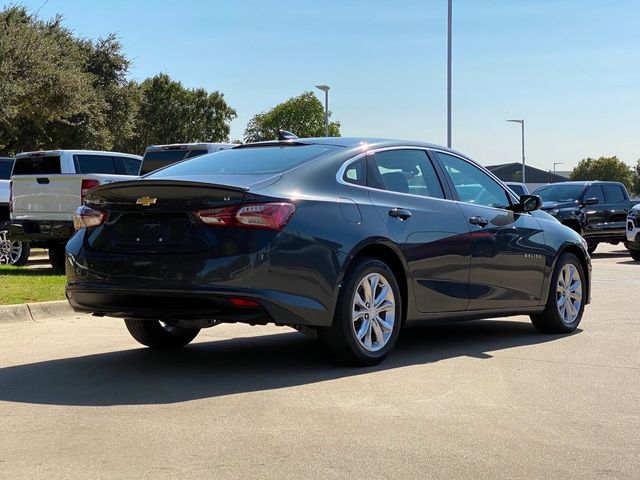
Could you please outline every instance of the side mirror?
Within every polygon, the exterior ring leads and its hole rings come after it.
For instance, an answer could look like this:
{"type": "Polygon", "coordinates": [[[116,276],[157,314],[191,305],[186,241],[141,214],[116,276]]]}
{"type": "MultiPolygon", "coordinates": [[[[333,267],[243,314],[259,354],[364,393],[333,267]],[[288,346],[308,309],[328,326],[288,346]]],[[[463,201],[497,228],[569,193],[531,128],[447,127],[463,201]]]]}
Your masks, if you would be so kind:
{"type": "Polygon", "coordinates": [[[589,197],[591,198],[587,198],[581,203],[584,205],[595,205],[599,203],[599,199],[595,197],[589,197]]]}
{"type": "Polygon", "coordinates": [[[520,213],[524,213],[534,211],[540,209],[542,205],[542,200],[540,196],[536,195],[521,195],[519,203],[514,205],[513,211],[520,213]]]}

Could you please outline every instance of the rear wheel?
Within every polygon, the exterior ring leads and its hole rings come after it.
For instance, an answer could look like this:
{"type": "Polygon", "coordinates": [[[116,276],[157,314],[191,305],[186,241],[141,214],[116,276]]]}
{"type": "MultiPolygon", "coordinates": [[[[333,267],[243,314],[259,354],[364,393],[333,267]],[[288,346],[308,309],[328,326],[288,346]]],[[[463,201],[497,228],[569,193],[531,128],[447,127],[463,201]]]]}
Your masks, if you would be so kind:
{"type": "Polygon", "coordinates": [[[48,250],[48,255],[51,266],[55,273],[64,274],[65,272],[65,244],[60,244],[51,246],[48,250]]]}
{"type": "Polygon", "coordinates": [[[4,226],[0,224],[0,265],[24,266],[28,260],[30,252],[30,244],[17,241],[11,241],[8,237],[8,229],[4,226]]]}
{"type": "Polygon", "coordinates": [[[585,273],[580,261],[573,253],[566,253],[559,258],[552,278],[545,310],[540,314],[535,314],[530,317],[533,324],[538,330],[548,333],[569,333],[574,331],[580,323],[584,310],[584,304],[586,297],[585,273]]]}
{"type": "Polygon", "coordinates": [[[198,334],[200,328],[185,328],[172,326],[158,321],[150,320],[125,319],[126,328],[135,340],[144,345],[152,348],[165,349],[174,349],[182,347],[190,343],[198,334]]]}
{"type": "Polygon", "coordinates": [[[636,249],[629,249],[630,254],[633,260],[636,261],[640,261],[640,250],[636,249]]]}
{"type": "Polygon", "coordinates": [[[340,293],[332,326],[318,329],[318,335],[321,341],[333,354],[338,360],[345,363],[364,366],[377,364],[383,360],[394,347],[398,337],[402,318],[402,309],[400,292],[394,275],[390,268],[382,261],[370,258],[362,258],[355,261],[345,277],[340,293]]]}

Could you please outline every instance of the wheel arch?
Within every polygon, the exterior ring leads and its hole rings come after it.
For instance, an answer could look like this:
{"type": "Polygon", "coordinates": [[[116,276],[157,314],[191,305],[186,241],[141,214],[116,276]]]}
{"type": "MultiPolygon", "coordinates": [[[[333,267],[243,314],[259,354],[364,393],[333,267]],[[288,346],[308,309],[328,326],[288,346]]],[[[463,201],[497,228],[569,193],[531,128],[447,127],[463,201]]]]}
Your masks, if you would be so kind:
{"type": "Polygon", "coordinates": [[[405,259],[400,250],[393,242],[387,239],[371,239],[360,244],[353,249],[348,258],[342,270],[339,283],[341,286],[344,277],[351,267],[354,261],[363,257],[368,257],[378,259],[382,261],[389,266],[395,276],[400,290],[402,305],[402,323],[405,323],[408,315],[409,307],[409,302],[413,300],[413,293],[409,286],[410,275],[408,266],[405,259]]]}
{"type": "MultiPolygon", "coordinates": [[[[581,247],[572,243],[567,243],[557,250],[558,252],[554,260],[551,272],[553,273],[556,269],[557,263],[561,256],[566,253],[572,253],[579,259],[586,277],[585,288],[586,286],[586,304],[590,303],[591,295],[591,273],[590,262],[581,247]]],[[[551,288],[549,284],[548,288],[551,288]]],[[[548,289],[547,290],[547,296],[548,294],[548,289]]]]}

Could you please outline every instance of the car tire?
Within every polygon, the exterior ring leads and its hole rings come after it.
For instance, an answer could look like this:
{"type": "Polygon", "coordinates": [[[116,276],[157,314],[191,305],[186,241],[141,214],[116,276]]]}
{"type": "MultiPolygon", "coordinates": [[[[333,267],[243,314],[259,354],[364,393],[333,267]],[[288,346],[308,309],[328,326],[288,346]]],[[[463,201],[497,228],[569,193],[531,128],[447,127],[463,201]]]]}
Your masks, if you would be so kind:
{"type": "Polygon", "coordinates": [[[175,349],[183,347],[190,343],[198,334],[200,330],[199,328],[186,328],[173,326],[152,320],[125,319],[125,324],[127,329],[133,338],[140,343],[151,348],[162,349],[175,349]]]}
{"type": "Polygon", "coordinates": [[[596,242],[589,241],[587,245],[587,250],[590,256],[596,250],[599,244],[600,243],[596,242]]]}
{"type": "Polygon", "coordinates": [[[48,255],[50,264],[53,270],[57,274],[65,274],[65,264],[66,258],[65,251],[65,247],[64,243],[59,245],[51,246],[48,250],[48,255]]]}
{"type": "Polygon", "coordinates": [[[570,333],[576,330],[581,321],[584,310],[587,291],[586,278],[583,266],[577,256],[571,253],[565,253],[558,260],[551,280],[546,307],[542,313],[529,316],[535,328],[542,332],[549,333],[570,333]],[[580,283],[576,284],[576,278],[580,283]]]}
{"type": "Polygon", "coordinates": [[[634,261],[640,261],[640,250],[636,249],[629,249],[629,252],[631,256],[634,261]]]}
{"type": "Polygon", "coordinates": [[[334,317],[332,327],[318,328],[318,338],[339,362],[359,366],[368,366],[377,364],[383,360],[394,347],[397,341],[402,321],[402,300],[396,278],[390,268],[382,260],[366,257],[355,260],[345,276],[341,286],[334,317]]]}
{"type": "Polygon", "coordinates": [[[30,251],[30,245],[28,242],[10,241],[8,238],[8,228],[4,225],[0,225],[0,265],[23,266],[28,262],[30,251]]]}

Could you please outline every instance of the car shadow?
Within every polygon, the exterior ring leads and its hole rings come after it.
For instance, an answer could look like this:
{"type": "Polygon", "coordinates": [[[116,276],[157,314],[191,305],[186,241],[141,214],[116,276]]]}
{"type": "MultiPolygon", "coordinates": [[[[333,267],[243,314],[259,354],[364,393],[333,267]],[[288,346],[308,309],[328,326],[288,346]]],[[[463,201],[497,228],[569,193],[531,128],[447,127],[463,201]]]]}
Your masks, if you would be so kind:
{"type": "Polygon", "coordinates": [[[528,322],[506,321],[475,321],[443,326],[414,327],[403,331],[395,350],[381,365],[365,368],[353,368],[336,365],[330,361],[316,341],[297,333],[289,333],[197,343],[179,351],[161,351],[142,348],[0,368],[0,400],[35,404],[89,406],[164,404],[309,384],[408,366],[426,364],[457,357],[490,358],[493,351],[553,341],[562,336],[538,334],[528,322]]]}
{"type": "Polygon", "coordinates": [[[628,250],[625,249],[621,250],[616,250],[614,251],[600,252],[597,251],[590,255],[592,259],[600,259],[620,257],[629,257],[630,255],[628,250]]]}

